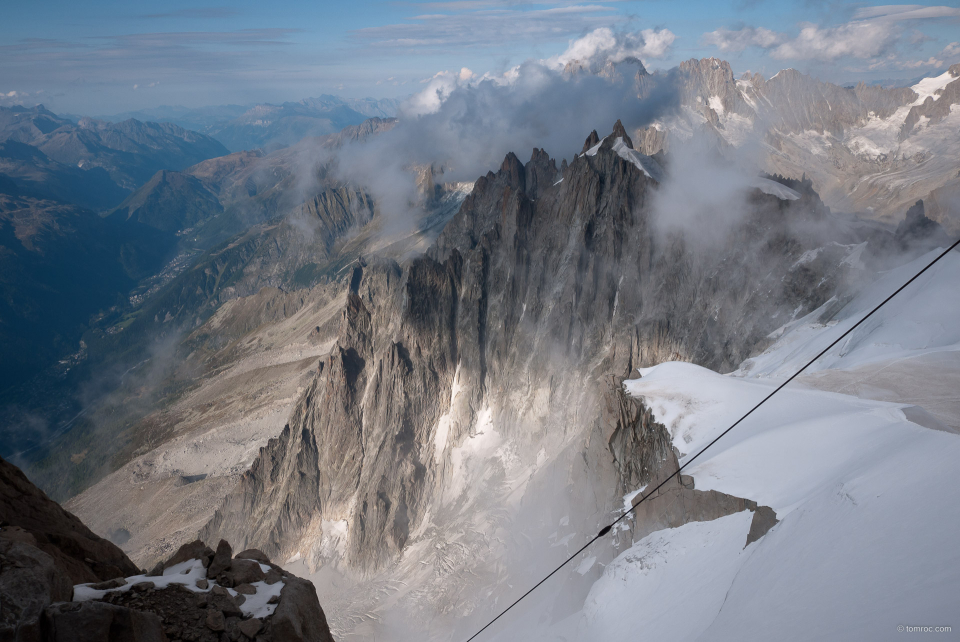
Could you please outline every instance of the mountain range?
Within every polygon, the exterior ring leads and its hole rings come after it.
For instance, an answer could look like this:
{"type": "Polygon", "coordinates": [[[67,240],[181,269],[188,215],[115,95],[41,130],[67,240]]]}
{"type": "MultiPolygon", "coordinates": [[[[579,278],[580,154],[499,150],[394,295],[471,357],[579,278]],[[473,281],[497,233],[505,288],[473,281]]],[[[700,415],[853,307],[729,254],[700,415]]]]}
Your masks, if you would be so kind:
{"type": "MultiPolygon", "coordinates": [[[[911,204],[937,190],[956,191],[958,182],[954,152],[960,144],[957,107],[960,102],[960,63],[935,77],[924,78],[911,87],[887,89],[863,84],[848,88],[823,82],[789,68],[766,80],[757,73],[735,79],[729,63],[713,58],[683,62],[679,67],[681,109],[635,136],[646,154],[669,147],[669,137],[687,137],[694,131],[708,130],[721,145],[732,150],[760,146],[746,151],[758,157],[763,167],[770,173],[808,176],[829,207],[842,211],[857,212],[888,222],[896,221],[911,204]]],[[[932,199],[937,203],[930,214],[951,231],[960,231],[955,207],[939,205],[942,199],[932,199]]]]}
{"type": "MultiPolygon", "coordinates": [[[[2,320],[25,318],[12,337],[53,310],[25,317],[23,302],[50,288],[47,270],[86,264],[125,281],[76,272],[60,295],[83,293],[93,278],[106,290],[82,304],[67,298],[83,334],[63,335],[61,361],[17,391],[3,418],[14,431],[46,421],[49,434],[18,459],[32,479],[142,567],[151,567],[197,539],[255,549],[315,583],[335,639],[444,639],[471,634],[662,481],[665,485],[490,633],[491,638],[621,639],[646,626],[656,638],[735,639],[744,621],[761,618],[758,639],[795,629],[808,612],[834,613],[809,629],[822,638],[836,631],[891,638],[897,597],[934,621],[950,613],[956,518],[936,508],[955,504],[958,413],[952,386],[960,381],[953,289],[960,266],[951,254],[901,299],[816,363],[770,414],[760,415],[679,476],[678,469],[739,416],[929,261],[960,225],[956,199],[960,65],[908,88],[839,87],[790,70],[736,79],[724,60],[689,60],[673,71],[678,105],[645,128],[593,130],[567,162],[535,147],[525,163],[513,151],[471,183],[445,183],[443,166],[407,164],[416,181],[415,220],[401,230],[385,219],[385,204],[337,165],[351,150],[396,134],[404,121],[378,116],[321,137],[308,128],[349,107],[334,101],[259,107],[232,119],[238,139],[260,126],[285,146],[221,154],[152,172],[99,214],[55,199],[83,183],[134,175],[107,150],[92,170],[56,152],[58,118],[42,110],[10,112],[2,157],[14,168],[0,184],[10,268],[41,276],[8,284],[2,320]],[[706,185],[682,160],[680,142],[696,135],[710,139],[705,163],[759,169],[729,185],[706,185]],[[708,219],[689,219],[677,194],[706,194],[708,219]],[[151,247],[165,254],[126,265],[151,247]],[[912,529],[925,514],[932,527],[912,529]],[[909,575],[910,590],[892,590],[909,575]]],[[[599,67],[569,63],[564,73],[634,81],[642,96],[648,74],[639,61],[599,67]]],[[[167,125],[121,124],[107,142],[139,130],[204,149],[217,141],[167,125]]]]}
{"type": "Polygon", "coordinates": [[[306,137],[333,134],[348,126],[359,125],[367,118],[391,118],[396,116],[401,101],[394,99],[351,99],[328,95],[276,105],[267,103],[243,106],[233,105],[213,106],[194,109],[164,106],[154,109],[127,112],[104,118],[104,120],[119,121],[132,118],[143,121],[167,122],[204,133],[216,139],[233,152],[263,148],[270,151],[294,144],[306,137]]]}

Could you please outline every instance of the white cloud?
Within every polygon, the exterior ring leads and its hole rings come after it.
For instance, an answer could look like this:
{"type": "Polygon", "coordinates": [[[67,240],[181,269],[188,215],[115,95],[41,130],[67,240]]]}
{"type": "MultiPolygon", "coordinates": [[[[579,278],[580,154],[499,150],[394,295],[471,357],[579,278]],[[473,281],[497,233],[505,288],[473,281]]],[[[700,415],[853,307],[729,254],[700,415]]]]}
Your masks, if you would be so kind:
{"type": "Polygon", "coordinates": [[[614,32],[611,28],[603,27],[595,30],[582,37],[571,42],[565,52],[545,62],[554,66],[563,66],[572,61],[578,61],[591,68],[599,67],[608,62],[618,63],[631,58],[643,60],[664,57],[669,51],[676,38],[675,34],[666,29],[647,29],[637,32],[614,32]]]}
{"type": "MultiPolygon", "coordinates": [[[[525,82],[530,86],[535,86],[538,74],[541,82],[549,84],[550,80],[536,70],[562,70],[566,64],[572,61],[578,61],[588,68],[598,71],[608,62],[618,63],[630,59],[656,58],[665,56],[676,37],[673,33],[665,29],[656,30],[650,29],[632,33],[618,33],[608,28],[599,28],[572,42],[562,54],[526,65],[525,82]]],[[[521,74],[521,65],[517,65],[500,74],[485,73],[480,75],[465,67],[458,72],[442,71],[420,81],[427,87],[408,98],[401,107],[401,112],[405,117],[436,113],[455,89],[473,87],[482,82],[490,81],[499,86],[510,85],[517,82],[521,74]]]]}
{"type": "Polygon", "coordinates": [[[41,96],[44,92],[42,90],[34,92],[27,92],[14,90],[8,91],[0,91],[0,106],[10,107],[11,106],[33,106],[40,102],[41,96]]]}
{"type": "Polygon", "coordinates": [[[701,40],[703,44],[715,46],[722,52],[740,52],[751,46],[755,46],[766,49],[774,47],[786,40],[786,36],[765,28],[748,26],[737,30],[722,28],[703,34],[701,40]]]}
{"type": "MultiPolygon", "coordinates": [[[[772,58],[782,59],[832,61],[845,57],[868,59],[886,57],[890,60],[898,60],[894,51],[903,38],[904,29],[901,23],[908,21],[960,18],[960,8],[941,6],[903,5],[888,5],[862,8],[855,12],[853,21],[834,26],[823,26],[811,23],[802,23],[799,32],[794,38],[762,27],[746,26],[737,30],[722,28],[703,34],[701,41],[704,45],[715,46],[722,52],[739,52],[751,46],[770,50],[772,58]]],[[[930,39],[913,29],[910,41],[916,45],[930,39]]],[[[920,66],[933,64],[934,57],[927,61],[916,61],[909,63],[896,63],[920,66]]],[[[889,61],[881,61],[876,64],[890,65],[889,61]]]]}
{"type": "MultiPolygon", "coordinates": [[[[440,71],[431,78],[420,81],[427,85],[423,90],[414,94],[402,104],[401,111],[404,116],[418,116],[436,112],[453,90],[460,86],[462,74],[458,74],[448,71],[440,71]]],[[[470,79],[463,79],[464,83],[470,79]]]]}
{"type": "Polygon", "coordinates": [[[951,42],[941,52],[924,60],[901,60],[894,53],[869,65],[870,71],[883,70],[913,70],[923,68],[935,69],[946,67],[957,62],[957,58],[960,57],[960,42],[951,42]]]}
{"type": "Polygon", "coordinates": [[[781,44],[774,49],[771,54],[774,58],[830,61],[847,56],[864,59],[877,57],[890,51],[898,42],[900,33],[896,24],[888,21],[854,21],[834,27],[822,27],[809,23],[804,25],[797,37],[781,44]]]}

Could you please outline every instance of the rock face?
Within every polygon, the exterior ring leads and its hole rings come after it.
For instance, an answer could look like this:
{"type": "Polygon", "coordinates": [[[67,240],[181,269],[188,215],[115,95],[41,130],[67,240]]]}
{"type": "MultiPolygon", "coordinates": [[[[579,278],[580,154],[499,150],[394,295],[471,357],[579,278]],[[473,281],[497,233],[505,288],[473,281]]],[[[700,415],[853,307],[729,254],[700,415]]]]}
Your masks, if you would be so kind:
{"type": "MultiPolygon", "coordinates": [[[[325,616],[319,604],[315,588],[312,583],[302,579],[288,576],[281,592],[279,604],[268,626],[274,640],[278,641],[283,640],[311,642],[333,642],[325,616]]],[[[253,625],[248,625],[252,629],[253,625]]]]}
{"type": "Polygon", "coordinates": [[[26,542],[0,539],[0,640],[40,640],[40,620],[44,608],[52,602],[71,600],[74,585],[63,571],[57,567],[52,557],[26,542]]]}
{"type": "Polygon", "coordinates": [[[94,534],[78,519],[51,500],[31,483],[18,468],[0,458],[0,639],[21,642],[124,642],[128,640],[155,642],[166,641],[156,616],[105,605],[63,604],[72,599],[74,583],[101,581],[103,588],[125,585],[125,581],[118,576],[137,574],[138,570],[119,548],[94,534]]]}
{"type": "Polygon", "coordinates": [[[55,565],[74,583],[89,582],[136,574],[138,569],[117,546],[93,533],[77,518],[50,499],[27,479],[19,469],[0,458],[0,539],[5,539],[9,528],[16,526],[32,538],[31,544],[51,557],[55,565]]]}
{"type": "MultiPolygon", "coordinates": [[[[206,541],[221,537],[283,558],[299,552],[311,567],[326,559],[324,523],[345,522],[344,558],[355,568],[373,571],[396,561],[427,516],[454,505],[463,512],[470,503],[444,486],[460,482],[459,447],[494,432],[532,455],[559,425],[585,439],[586,452],[599,460],[586,474],[602,474],[611,464],[625,485],[652,476],[651,463],[667,453],[636,430],[652,421],[645,411],[626,399],[604,400],[611,374],[622,378],[637,367],[667,360],[690,360],[722,371],[735,366],[787,317],[821,305],[839,285],[834,276],[812,265],[796,267],[801,254],[823,240],[797,231],[800,221],[820,221],[825,210],[812,190],[793,202],[756,192],[732,243],[719,243],[709,252],[695,251],[680,238],[655,231],[650,197],[656,183],[610,148],[601,146],[596,156],[578,156],[556,182],[556,164],[538,150],[526,165],[509,153],[498,172],[483,176],[427,254],[404,265],[374,260],[354,268],[335,347],[302,396],[283,433],[268,444],[201,534],[206,541]]],[[[745,508],[745,500],[706,497],[702,514],[745,508]]]]}
{"type": "Polygon", "coordinates": [[[921,252],[938,247],[948,248],[952,241],[941,225],[925,216],[924,202],[920,200],[907,210],[904,220],[898,225],[894,237],[902,251],[919,250],[921,252]]]}
{"type": "Polygon", "coordinates": [[[697,491],[693,477],[683,474],[677,475],[679,464],[670,433],[663,424],[657,422],[641,400],[626,393],[619,378],[613,376],[609,392],[605,396],[603,420],[612,430],[610,447],[618,467],[622,494],[638,488],[646,489],[633,497],[633,539],[637,540],[658,530],[677,527],[693,521],[709,521],[745,510],[754,511],[754,519],[746,541],[747,545],[761,538],[777,522],[776,515],[770,507],[760,506],[754,501],[711,490],[697,491]]]}

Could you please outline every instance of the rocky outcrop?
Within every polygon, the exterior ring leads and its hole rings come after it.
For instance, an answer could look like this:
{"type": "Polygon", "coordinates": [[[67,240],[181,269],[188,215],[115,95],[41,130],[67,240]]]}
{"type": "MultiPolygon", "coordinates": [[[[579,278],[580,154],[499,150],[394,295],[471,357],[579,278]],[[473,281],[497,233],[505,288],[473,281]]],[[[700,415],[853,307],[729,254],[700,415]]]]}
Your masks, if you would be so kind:
{"type": "Polygon", "coordinates": [[[0,459],[0,540],[15,538],[34,546],[52,558],[53,562],[73,583],[90,582],[134,574],[139,570],[117,546],[93,533],[76,517],[48,498],[42,491],[32,484],[20,470],[5,460],[0,459]]]}
{"type": "Polygon", "coordinates": [[[157,618],[123,609],[65,605],[72,599],[74,583],[102,581],[104,586],[117,586],[126,583],[116,577],[135,574],[139,571],[119,548],[94,534],[78,519],[51,500],[28,480],[18,468],[0,458],[0,640],[22,642],[117,642],[125,641],[158,642],[165,639],[157,618]]]}
{"type": "MultiPolygon", "coordinates": [[[[657,183],[611,149],[602,146],[595,156],[580,155],[562,171],[562,182],[544,180],[556,174],[556,164],[536,149],[528,164],[509,153],[498,171],[482,177],[427,254],[403,265],[379,260],[355,268],[335,347],[304,393],[282,434],[271,441],[201,533],[202,539],[228,538],[242,547],[256,546],[272,557],[300,554],[313,567],[323,560],[324,521],[347,523],[345,558],[355,568],[373,571],[397,559],[452,475],[451,451],[478,433],[478,418],[495,423],[498,434],[529,447],[568,417],[588,415],[593,426],[609,375],[623,376],[637,367],[672,359],[689,360],[720,370],[735,368],[787,316],[816,307],[828,298],[836,281],[815,278],[784,289],[783,280],[804,251],[822,240],[799,231],[801,222],[822,215],[811,195],[787,202],[757,191],[732,243],[718,241],[709,252],[694,251],[682,237],[655,232],[650,196],[657,183]]],[[[616,400],[602,431],[620,474],[631,483],[652,474],[652,462],[664,456],[664,444],[645,443],[641,428],[654,422],[629,400],[616,400]]],[[[701,514],[718,514],[741,502],[706,498],[701,514]]],[[[584,146],[600,141],[595,132],[584,146]]]]}
{"type": "Polygon", "coordinates": [[[53,558],[29,543],[0,537],[0,640],[32,641],[40,640],[40,621],[44,608],[53,602],[71,600],[74,585],[64,571],[55,564],[53,558]]]}
{"type": "Polygon", "coordinates": [[[919,200],[907,210],[904,220],[897,227],[894,238],[900,250],[904,252],[917,251],[922,252],[939,247],[946,248],[951,244],[952,240],[940,224],[932,220],[925,215],[925,209],[923,200],[919,200]]]}
{"type": "Polygon", "coordinates": [[[619,377],[611,377],[611,387],[606,394],[601,421],[613,430],[608,444],[617,465],[621,484],[618,492],[625,494],[641,489],[633,498],[632,533],[634,541],[661,529],[678,527],[693,521],[709,521],[744,510],[754,511],[754,518],[745,546],[761,538],[777,521],[776,514],[770,507],[760,506],[754,501],[711,490],[701,491],[696,489],[693,477],[679,473],[679,462],[668,431],[664,425],[657,422],[642,400],[627,393],[619,377]]]}
{"type": "Polygon", "coordinates": [[[83,587],[82,602],[52,605],[45,613],[48,628],[59,632],[78,622],[90,622],[90,628],[95,634],[75,637],[52,637],[48,639],[81,642],[184,640],[194,642],[250,641],[267,642],[334,642],[313,584],[287,572],[275,565],[259,551],[252,552],[265,562],[230,556],[232,548],[225,540],[219,543],[215,555],[201,540],[184,545],[162,565],[166,572],[152,580],[139,576],[127,578],[117,585],[83,587]],[[100,621],[114,619],[110,634],[119,627],[129,637],[111,637],[99,631],[100,621]],[[260,565],[270,568],[264,573],[260,565]]]}

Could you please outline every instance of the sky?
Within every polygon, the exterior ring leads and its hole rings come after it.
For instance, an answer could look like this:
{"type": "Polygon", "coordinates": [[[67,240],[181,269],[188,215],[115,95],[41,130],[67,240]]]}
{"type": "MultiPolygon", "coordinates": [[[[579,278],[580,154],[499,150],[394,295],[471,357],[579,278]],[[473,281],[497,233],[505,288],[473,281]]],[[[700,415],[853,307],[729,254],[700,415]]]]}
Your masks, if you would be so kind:
{"type": "Polygon", "coordinates": [[[202,106],[228,104],[277,103],[330,93],[347,97],[403,98],[417,92],[439,71],[501,74],[526,60],[545,60],[565,54],[574,42],[602,28],[640,44],[641,59],[650,70],[669,69],[685,59],[715,56],[728,60],[738,75],[749,70],[769,76],[789,66],[833,83],[915,78],[960,62],[960,0],[938,5],[881,5],[813,0],[626,1],[594,0],[464,0],[425,2],[358,0],[351,2],[237,2],[205,5],[187,2],[145,2],[37,0],[5,4],[0,29],[0,105],[43,103],[56,112],[83,115],[107,115],[165,105],[202,106]]]}

